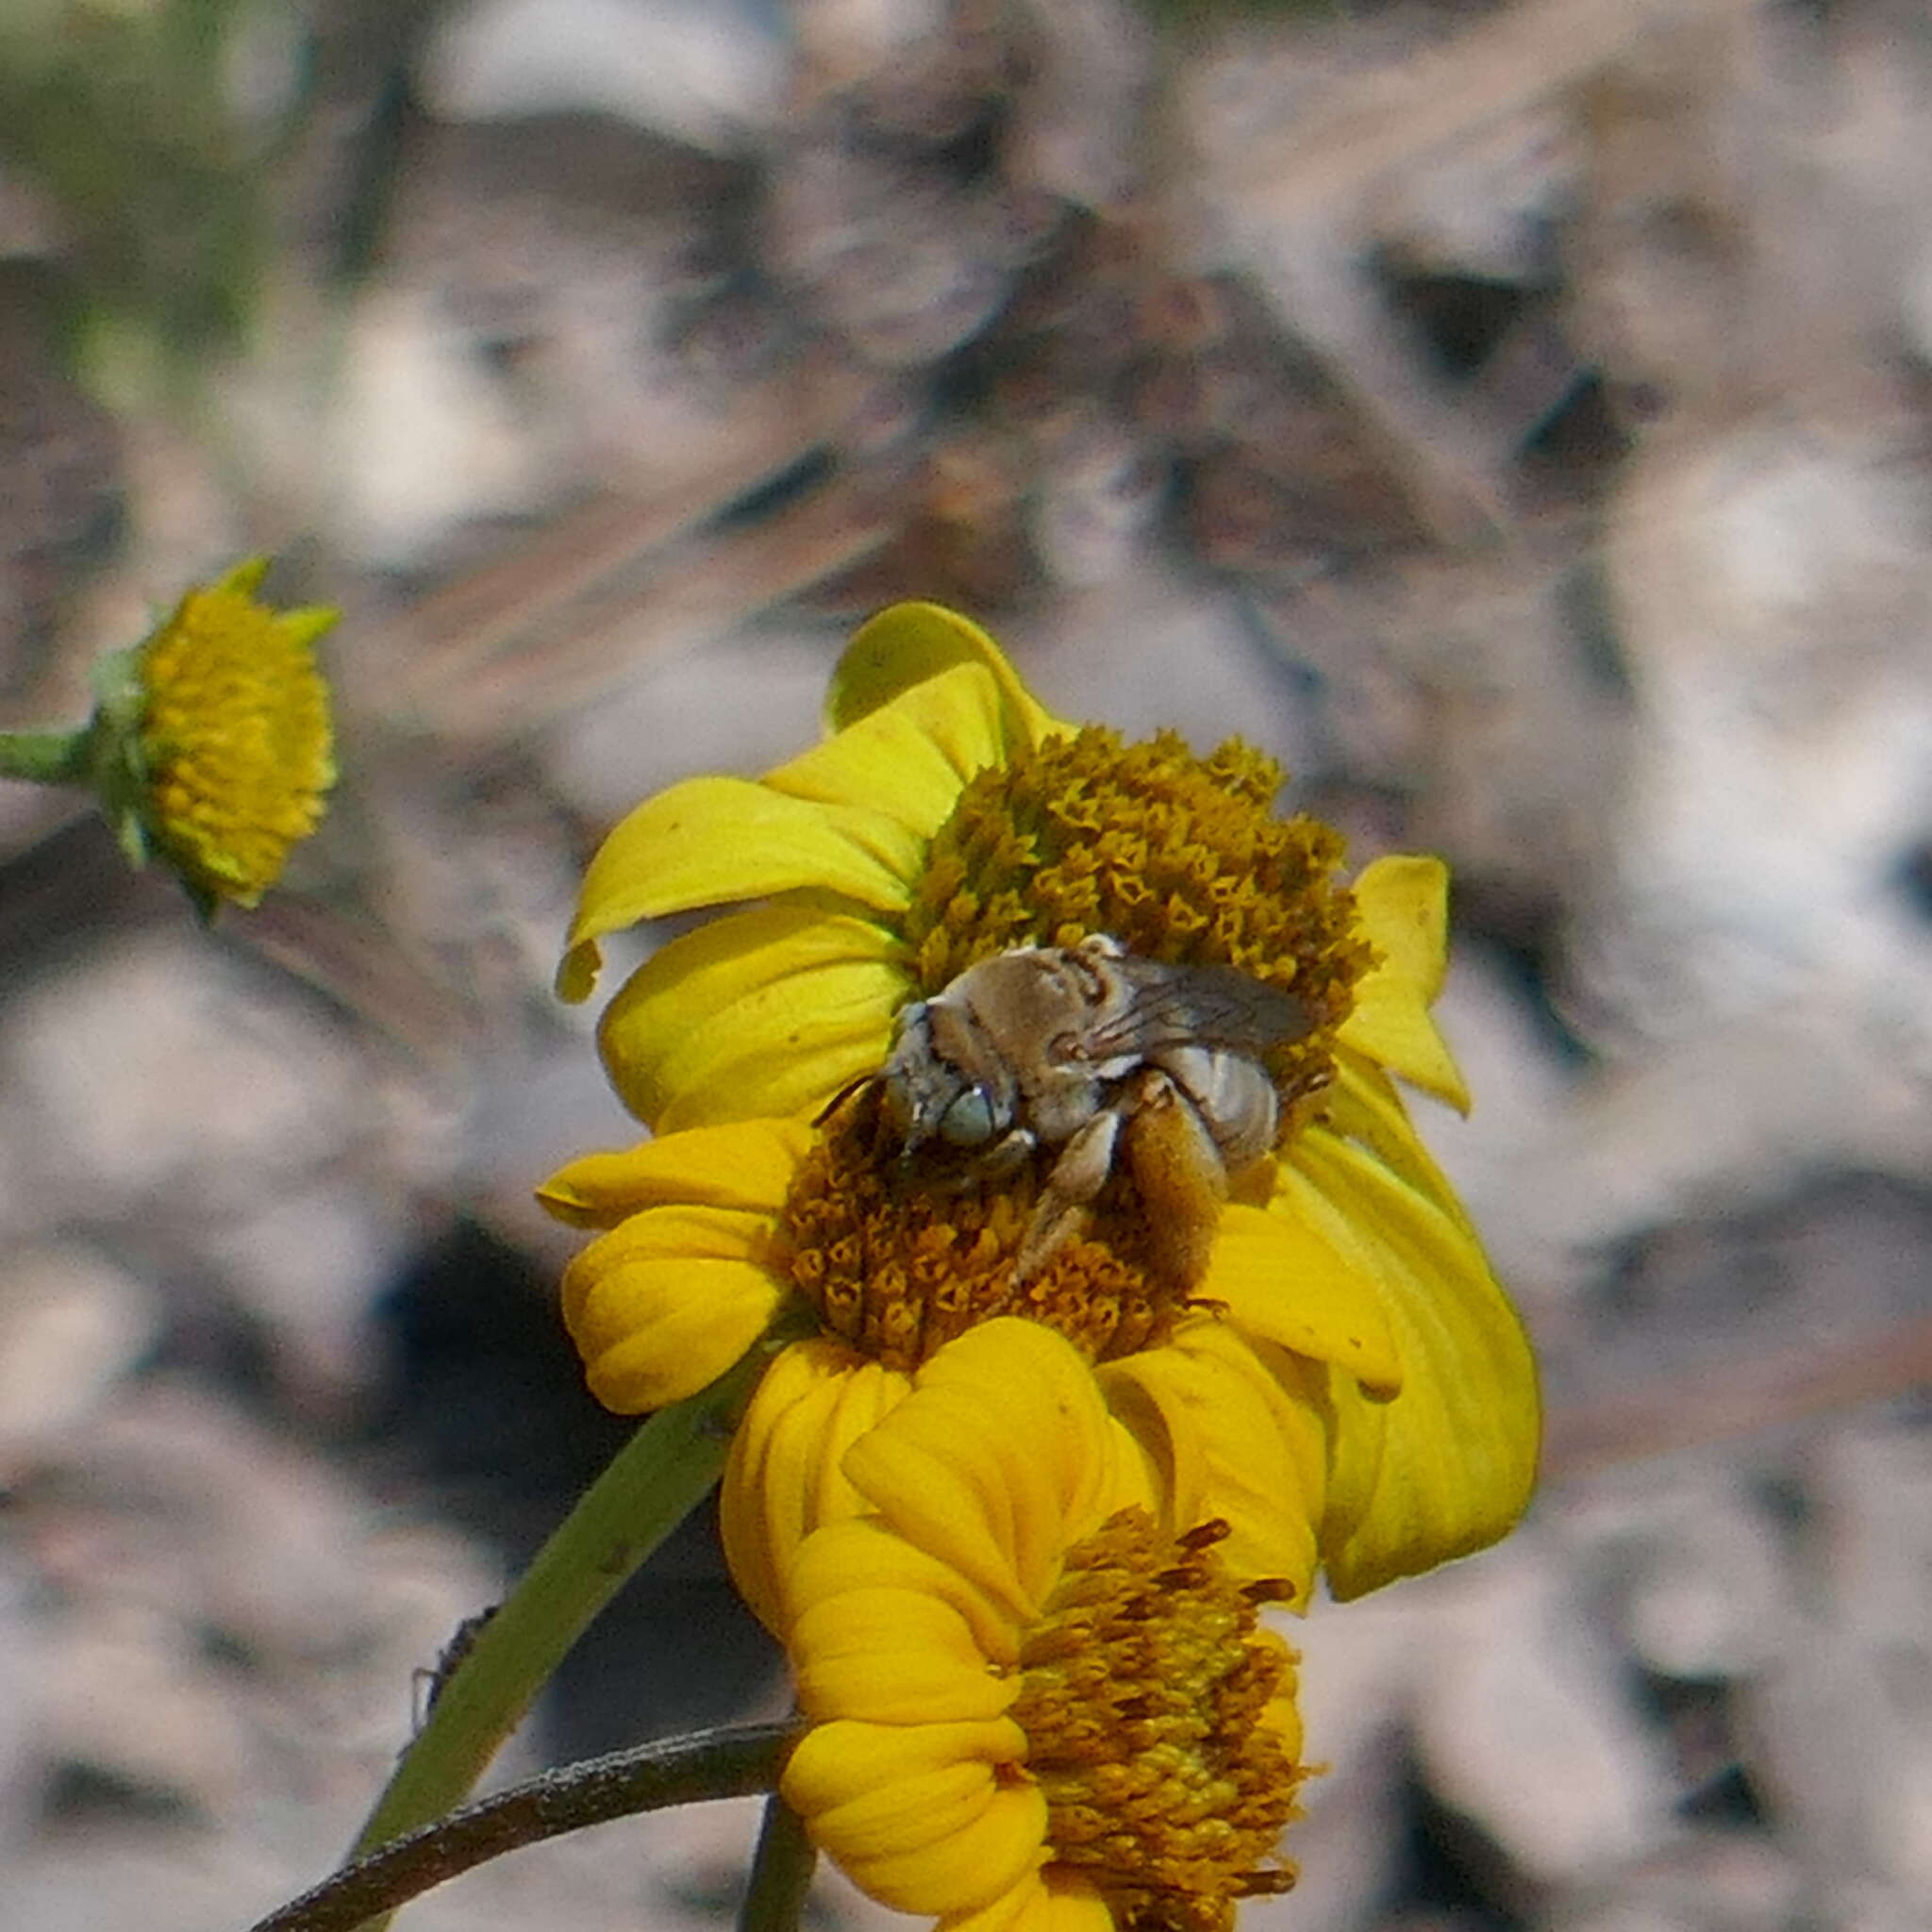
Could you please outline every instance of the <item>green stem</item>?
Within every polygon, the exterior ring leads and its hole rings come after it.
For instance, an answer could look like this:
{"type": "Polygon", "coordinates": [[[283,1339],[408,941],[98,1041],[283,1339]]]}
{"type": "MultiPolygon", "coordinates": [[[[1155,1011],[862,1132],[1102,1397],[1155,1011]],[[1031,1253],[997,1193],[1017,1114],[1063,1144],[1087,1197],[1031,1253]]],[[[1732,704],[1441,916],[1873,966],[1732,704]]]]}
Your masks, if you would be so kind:
{"type": "Polygon", "coordinates": [[[705,1391],[655,1415],[641,1427],[544,1545],[511,1593],[480,1629],[466,1655],[441,1686],[422,1729],[406,1752],[357,1842],[357,1853],[366,1852],[442,1815],[464,1797],[583,1630],[637,1568],[705,1495],[722,1470],[733,1424],[768,1357],[758,1346],[705,1391]]]}
{"type": "Polygon", "coordinates": [[[815,1864],[816,1853],[797,1815],[774,1790],[767,1801],[760,1833],[737,1932],[796,1932],[815,1864]]]}
{"type": "Polygon", "coordinates": [[[92,728],[84,727],[75,731],[42,731],[0,732],[0,777],[47,784],[89,783],[92,774],[92,728]]]}
{"type": "Polygon", "coordinates": [[[465,1807],[341,1869],[311,1890],[258,1922],[253,1932],[349,1932],[375,1915],[387,1914],[431,1888],[506,1852],[577,1829],[656,1808],[772,1790],[797,1730],[795,1723],[724,1728],[640,1746],[549,1772],[465,1807]]]}

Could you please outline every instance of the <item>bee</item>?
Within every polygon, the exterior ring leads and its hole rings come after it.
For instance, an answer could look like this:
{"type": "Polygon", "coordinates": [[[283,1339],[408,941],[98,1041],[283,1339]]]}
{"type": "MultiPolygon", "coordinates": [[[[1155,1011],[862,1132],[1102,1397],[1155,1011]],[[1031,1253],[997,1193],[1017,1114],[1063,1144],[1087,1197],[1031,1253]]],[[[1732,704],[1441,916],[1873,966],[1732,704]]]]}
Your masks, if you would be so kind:
{"type": "Polygon", "coordinates": [[[1124,1156],[1164,1261],[1190,1283],[1199,1275],[1231,1174],[1270,1150],[1277,1132],[1279,1101],[1262,1058],[1270,1049],[1304,1037],[1312,1023],[1301,999],[1230,967],[1171,965],[1129,955],[1118,941],[1102,933],[1071,947],[1016,948],[967,967],[935,996],[906,1007],[877,1084],[886,1123],[899,1141],[902,1173],[920,1170],[965,1185],[992,1183],[1022,1169],[1041,1150],[1057,1150],[1015,1260],[1015,1283],[1036,1274],[1081,1227],[1091,1204],[1124,1156]]]}

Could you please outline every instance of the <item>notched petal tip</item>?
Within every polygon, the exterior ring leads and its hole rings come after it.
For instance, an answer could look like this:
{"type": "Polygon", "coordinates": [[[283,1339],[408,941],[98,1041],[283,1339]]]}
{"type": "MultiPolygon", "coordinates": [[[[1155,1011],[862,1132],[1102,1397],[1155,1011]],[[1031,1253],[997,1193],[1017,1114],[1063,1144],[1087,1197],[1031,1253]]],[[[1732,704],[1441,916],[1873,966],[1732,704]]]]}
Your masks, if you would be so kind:
{"type": "Polygon", "coordinates": [[[594,940],[583,940],[568,946],[558,968],[554,983],[557,997],[564,1003],[575,1005],[583,1003],[593,991],[602,965],[601,950],[594,940]]]}

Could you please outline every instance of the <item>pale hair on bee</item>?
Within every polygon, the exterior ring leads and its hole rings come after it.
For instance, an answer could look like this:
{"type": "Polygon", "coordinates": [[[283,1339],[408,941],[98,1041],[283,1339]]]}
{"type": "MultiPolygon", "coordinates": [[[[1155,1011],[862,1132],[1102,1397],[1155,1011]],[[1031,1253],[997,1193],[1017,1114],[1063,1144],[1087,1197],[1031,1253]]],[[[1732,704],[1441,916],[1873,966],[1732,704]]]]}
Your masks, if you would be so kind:
{"type": "Polygon", "coordinates": [[[1130,955],[1117,940],[1101,933],[1070,947],[1017,947],[967,967],[935,996],[907,1006],[877,1083],[886,1122],[901,1145],[901,1171],[956,1184],[991,1184],[1019,1171],[1041,1149],[1058,1149],[1015,1260],[1016,1283],[1036,1274],[1075,1234],[1123,1156],[1165,1265],[1191,1283],[1199,1276],[1231,1175],[1271,1149],[1278,1127],[1278,1096],[1263,1059],[1271,1050],[1306,1036],[1312,1023],[1300,998],[1229,966],[1168,964],[1130,955]]]}

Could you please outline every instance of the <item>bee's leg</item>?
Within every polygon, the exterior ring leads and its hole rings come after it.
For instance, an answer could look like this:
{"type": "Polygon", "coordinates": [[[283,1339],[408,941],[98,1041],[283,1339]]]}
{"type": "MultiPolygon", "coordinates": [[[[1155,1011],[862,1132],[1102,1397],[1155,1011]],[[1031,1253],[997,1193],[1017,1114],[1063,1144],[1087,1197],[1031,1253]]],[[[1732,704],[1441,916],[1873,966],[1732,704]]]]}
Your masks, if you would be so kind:
{"type": "Polygon", "coordinates": [[[1023,1126],[1017,1126],[974,1159],[979,1179],[997,1179],[1010,1175],[1029,1160],[1039,1145],[1036,1134],[1023,1126]]]}
{"type": "Polygon", "coordinates": [[[1028,1128],[1014,1128],[991,1146],[968,1159],[930,1160],[902,1153],[897,1163],[897,1185],[941,1195],[955,1195],[981,1190],[990,1183],[997,1183],[1024,1166],[1038,1148],[1038,1139],[1028,1128]]]}
{"type": "Polygon", "coordinates": [[[1122,1125],[1122,1114],[1112,1107],[1097,1112],[1067,1141],[1046,1180],[1028,1224],[1014,1268],[1013,1282],[1017,1286],[1033,1276],[1081,1228],[1089,1206],[1108,1178],[1122,1125]]]}
{"type": "Polygon", "coordinates": [[[1193,1046],[1170,1047],[1150,1058],[1152,1065],[1173,1079],[1184,1101],[1191,1103],[1230,1173],[1241,1169],[1266,1153],[1274,1141],[1279,1110],[1274,1090],[1262,1065],[1253,1058],[1229,1051],[1193,1046]]]}
{"type": "Polygon", "coordinates": [[[1151,1067],[1140,1076],[1126,1124],[1124,1152],[1163,1273],[1185,1289],[1191,1289],[1204,1278],[1228,1186],[1228,1171],[1221,1150],[1199,1108],[1169,1074],[1151,1067]]]}

